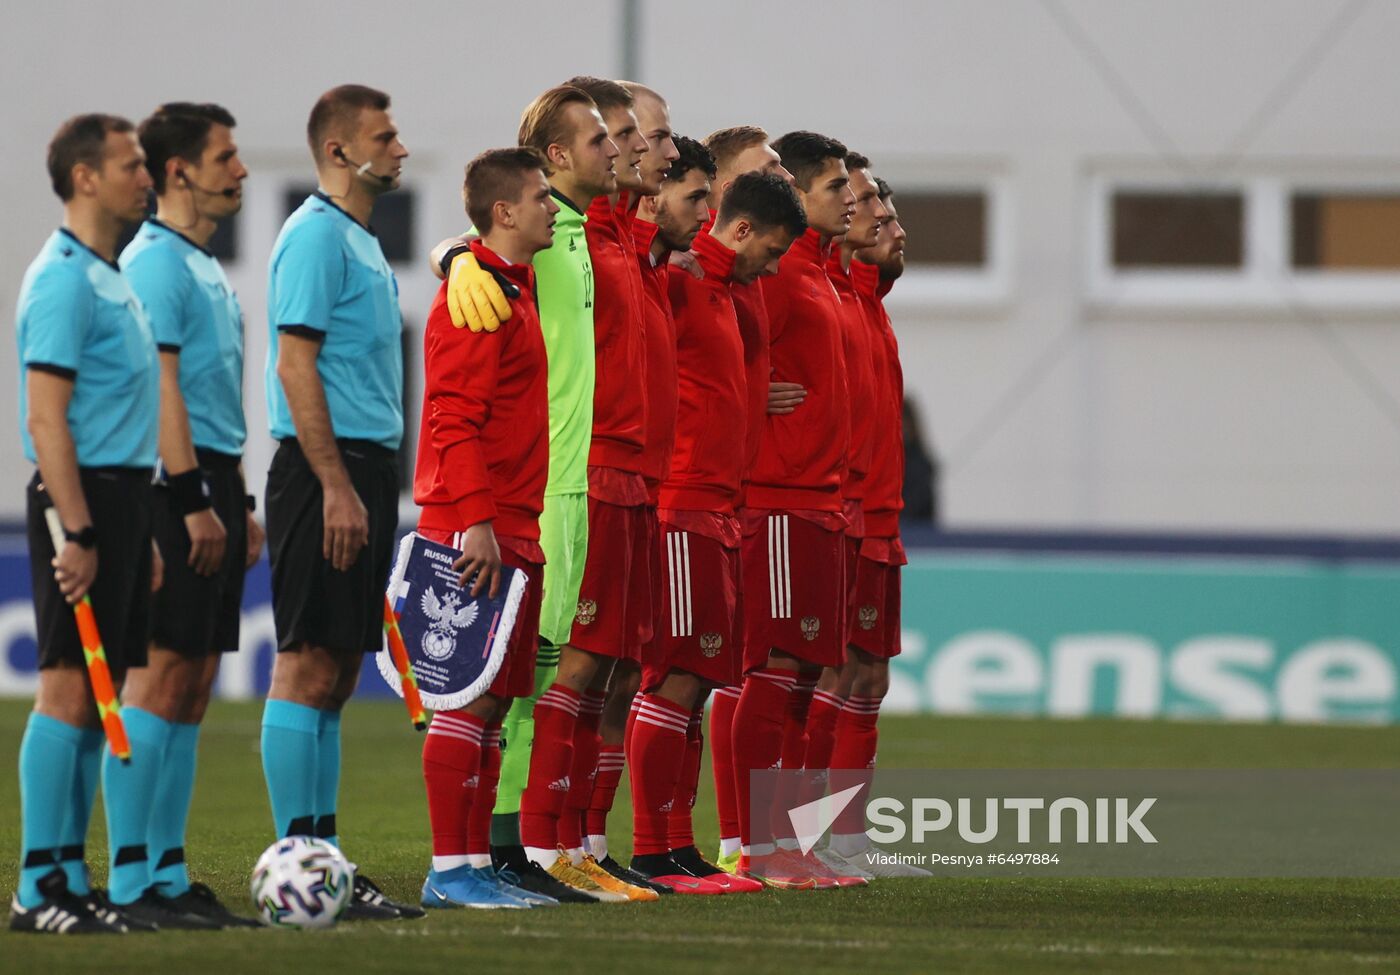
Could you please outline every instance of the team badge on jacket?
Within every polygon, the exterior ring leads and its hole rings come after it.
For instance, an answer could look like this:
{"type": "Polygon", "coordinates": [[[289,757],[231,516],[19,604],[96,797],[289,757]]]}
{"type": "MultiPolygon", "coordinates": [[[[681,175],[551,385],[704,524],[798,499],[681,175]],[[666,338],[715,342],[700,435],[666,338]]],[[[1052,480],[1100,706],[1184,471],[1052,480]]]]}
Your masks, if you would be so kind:
{"type": "Polygon", "coordinates": [[[816,639],[820,630],[820,620],[814,616],[805,616],[800,620],[801,631],[804,639],[810,642],[816,639]]]}

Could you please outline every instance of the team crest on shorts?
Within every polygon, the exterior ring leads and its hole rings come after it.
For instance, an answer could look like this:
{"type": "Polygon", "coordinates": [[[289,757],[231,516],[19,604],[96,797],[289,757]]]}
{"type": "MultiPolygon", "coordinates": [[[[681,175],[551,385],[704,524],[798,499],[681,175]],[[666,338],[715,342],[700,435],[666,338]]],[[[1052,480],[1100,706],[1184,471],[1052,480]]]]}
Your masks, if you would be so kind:
{"type": "Polygon", "coordinates": [[[859,608],[858,613],[858,620],[860,628],[867,631],[875,629],[878,618],[878,611],[876,607],[872,605],[867,605],[859,608]]]}
{"type": "Polygon", "coordinates": [[[478,605],[472,602],[462,607],[460,597],[450,589],[441,600],[430,586],[421,596],[421,607],[425,615],[431,622],[421,641],[423,652],[432,660],[441,661],[450,657],[456,649],[457,630],[472,626],[478,614],[478,605]]]}
{"type": "Polygon", "coordinates": [[[712,658],[718,655],[723,644],[722,636],[717,632],[707,632],[702,635],[699,642],[702,654],[707,658],[712,658]]]}
{"type": "Polygon", "coordinates": [[[598,607],[596,601],[591,599],[583,599],[578,602],[576,612],[576,621],[581,625],[591,625],[596,619],[598,607]]]}
{"type": "Polygon", "coordinates": [[[814,616],[806,616],[801,619],[800,624],[802,634],[804,639],[810,642],[816,639],[820,630],[820,620],[814,616]]]}

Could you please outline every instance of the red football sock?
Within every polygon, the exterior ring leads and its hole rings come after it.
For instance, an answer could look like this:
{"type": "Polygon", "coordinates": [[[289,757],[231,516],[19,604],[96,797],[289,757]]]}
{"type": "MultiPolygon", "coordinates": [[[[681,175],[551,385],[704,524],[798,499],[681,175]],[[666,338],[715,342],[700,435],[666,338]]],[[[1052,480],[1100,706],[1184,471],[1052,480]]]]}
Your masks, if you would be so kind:
{"type": "Polygon", "coordinates": [[[740,695],[740,687],[724,687],[715,691],[710,708],[709,737],[720,836],[727,839],[739,836],[739,816],[735,788],[732,742],[732,729],[734,714],[740,695]]]}
{"type": "Polygon", "coordinates": [[[578,719],[574,729],[572,761],[569,774],[570,786],[559,821],[558,842],[568,850],[580,849],[583,844],[582,835],[593,786],[593,775],[597,764],[601,743],[598,731],[605,700],[605,691],[586,690],[581,697],[578,719]]]}
{"type": "Polygon", "coordinates": [[[669,848],[673,850],[684,849],[695,845],[693,833],[693,808],[696,802],[702,755],[704,746],[703,729],[704,706],[702,702],[691,714],[687,729],[686,748],[675,790],[675,796],[668,824],[669,848]]]}
{"type": "Polygon", "coordinates": [[[854,800],[846,805],[834,824],[832,833],[851,836],[865,830],[865,806],[875,765],[878,736],[877,725],[881,698],[853,696],[846,701],[836,724],[835,745],[831,763],[831,792],[835,793],[857,785],[863,787],[854,800]]]}
{"type": "Polygon", "coordinates": [[[606,835],[607,818],[612,808],[625,764],[623,745],[604,745],[600,749],[593,782],[593,786],[586,818],[586,835],[606,835]]]}
{"type": "Polygon", "coordinates": [[[556,682],[540,696],[533,711],[535,727],[527,784],[521,798],[520,823],[522,844],[549,850],[557,846],[560,814],[569,790],[574,734],[580,703],[579,694],[556,682]]]}
{"type": "Polygon", "coordinates": [[[480,770],[467,825],[467,854],[472,855],[490,854],[490,832],[501,768],[502,755],[500,745],[501,722],[497,721],[486,725],[482,737],[480,770]]]}
{"type": "Polygon", "coordinates": [[[818,675],[800,676],[788,697],[783,732],[782,769],[795,770],[804,767],[806,749],[808,745],[808,728],[807,721],[818,675]]]}
{"type": "Polygon", "coordinates": [[[432,848],[434,856],[459,856],[468,853],[467,835],[469,815],[480,769],[484,723],[480,718],[462,711],[435,713],[424,741],[422,760],[432,835],[432,848]]]}
{"type": "MultiPolygon", "coordinates": [[[[808,713],[807,730],[808,743],[803,772],[794,805],[815,801],[825,794],[835,741],[836,725],[845,702],[835,694],[826,691],[816,690],[808,713]]],[[[790,829],[791,820],[784,816],[784,820],[790,829]]]]}
{"type": "Polygon", "coordinates": [[[787,670],[764,668],[747,674],[734,716],[732,745],[734,758],[735,790],[738,807],[741,842],[747,847],[756,841],[762,843],[771,841],[766,817],[751,817],[751,772],[770,770],[781,761],[784,722],[788,697],[797,675],[787,670]]]}
{"type": "Polygon", "coordinates": [[[642,693],[635,694],[630,706],[624,733],[624,756],[630,759],[632,746],[632,737],[636,719],[641,703],[642,693]]]}
{"type": "Polygon", "coordinates": [[[837,722],[843,710],[845,702],[835,694],[819,690],[814,693],[808,715],[807,728],[808,745],[803,767],[817,771],[829,769],[832,760],[837,722]]]}
{"type": "Polygon", "coordinates": [[[633,801],[634,823],[634,855],[664,854],[669,851],[669,821],[687,748],[687,735],[690,713],[679,705],[656,695],[638,695],[642,701],[632,735],[633,752],[629,766],[633,801]]]}

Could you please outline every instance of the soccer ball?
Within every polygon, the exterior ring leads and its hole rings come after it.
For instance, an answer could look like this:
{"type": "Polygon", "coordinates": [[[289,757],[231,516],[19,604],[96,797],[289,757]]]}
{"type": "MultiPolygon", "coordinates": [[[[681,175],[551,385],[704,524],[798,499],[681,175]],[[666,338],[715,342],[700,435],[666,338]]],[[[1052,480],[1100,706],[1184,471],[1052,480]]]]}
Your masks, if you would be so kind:
{"type": "Polygon", "coordinates": [[[263,923],[271,926],[307,929],[333,926],[349,904],[352,892],[354,874],[352,867],[337,847],[323,839],[307,836],[291,836],[277,841],[262,854],[254,867],[250,887],[251,896],[263,923]]]}

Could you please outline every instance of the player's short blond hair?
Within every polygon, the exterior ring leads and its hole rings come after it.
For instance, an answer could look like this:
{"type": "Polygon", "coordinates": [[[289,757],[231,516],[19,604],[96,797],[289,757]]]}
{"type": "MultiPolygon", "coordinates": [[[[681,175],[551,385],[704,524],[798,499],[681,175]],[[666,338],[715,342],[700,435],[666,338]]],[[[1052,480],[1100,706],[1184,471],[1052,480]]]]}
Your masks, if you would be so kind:
{"type": "Polygon", "coordinates": [[[535,149],[548,160],[549,145],[565,145],[569,143],[573,134],[567,121],[567,108],[577,103],[596,110],[596,105],[587,92],[571,85],[560,85],[545,91],[530,103],[522,114],[517,140],[519,145],[535,149]]]}
{"type": "Polygon", "coordinates": [[[756,145],[766,145],[769,141],[769,135],[763,128],[752,125],[743,125],[721,129],[711,134],[704,140],[704,145],[710,152],[719,170],[724,170],[730,167],[736,158],[746,150],[756,145]]]}

